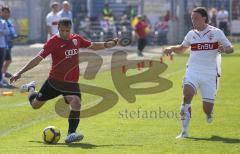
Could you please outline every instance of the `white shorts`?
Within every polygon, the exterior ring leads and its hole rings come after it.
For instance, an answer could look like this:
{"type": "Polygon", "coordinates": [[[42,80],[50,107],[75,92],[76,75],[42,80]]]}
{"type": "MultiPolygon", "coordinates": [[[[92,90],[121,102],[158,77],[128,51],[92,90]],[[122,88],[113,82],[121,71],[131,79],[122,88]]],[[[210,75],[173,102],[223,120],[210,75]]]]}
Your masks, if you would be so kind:
{"type": "Polygon", "coordinates": [[[216,73],[216,75],[209,74],[207,73],[197,72],[191,71],[187,69],[185,77],[183,81],[183,84],[186,85],[186,84],[192,86],[195,90],[196,93],[199,88],[201,94],[202,100],[202,101],[212,103],[214,103],[217,92],[218,87],[219,83],[219,78],[216,73]]]}

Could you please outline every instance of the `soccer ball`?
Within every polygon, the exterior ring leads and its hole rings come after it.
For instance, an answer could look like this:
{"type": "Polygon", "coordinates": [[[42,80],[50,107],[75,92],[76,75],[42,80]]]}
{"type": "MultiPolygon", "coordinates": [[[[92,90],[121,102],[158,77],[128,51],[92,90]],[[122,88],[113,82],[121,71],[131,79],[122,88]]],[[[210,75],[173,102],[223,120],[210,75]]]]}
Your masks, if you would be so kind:
{"type": "Polygon", "coordinates": [[[53,126],[50,126],[46,127],[43,131],[43,137],[44,143],[51,144],[55,144],[59,141],[60,137],[61,136],[60,131],[57,127],[53,126]]]}

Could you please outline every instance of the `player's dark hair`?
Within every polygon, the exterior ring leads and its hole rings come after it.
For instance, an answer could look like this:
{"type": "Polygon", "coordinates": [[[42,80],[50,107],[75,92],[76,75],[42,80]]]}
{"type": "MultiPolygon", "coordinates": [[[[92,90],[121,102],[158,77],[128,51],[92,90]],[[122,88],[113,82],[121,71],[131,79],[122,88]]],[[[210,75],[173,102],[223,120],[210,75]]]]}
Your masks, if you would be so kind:
{"type": "Polygon", "coordinates": [[[1,9],[1,11],[6,11],[10,12],[10,8],[7,6],[3,6],[1,9]]]}
{"type": "Polygon", "coordinates": [[[71,27],[72,26],[72,22],[71,19],[65,18],[61,18],[58,23],[58,28],[61,24],[62,26],[71,27]]]}
{"type": "Polygon", "coordinates": [[[208,23],[209,21],[208,13],[206,9],[207,8],[202,7],[198,7],[192,10],[194,11],[191,12],[195,12],[201,14],[202,17],[206,17],[205,23],[208,23]]]}

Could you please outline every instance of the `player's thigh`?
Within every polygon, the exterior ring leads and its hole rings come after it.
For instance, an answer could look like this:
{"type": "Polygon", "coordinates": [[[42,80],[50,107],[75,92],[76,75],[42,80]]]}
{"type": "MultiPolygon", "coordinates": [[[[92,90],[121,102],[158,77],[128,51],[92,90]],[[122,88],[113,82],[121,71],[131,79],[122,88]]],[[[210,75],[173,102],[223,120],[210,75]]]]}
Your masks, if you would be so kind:
{"type": "Polygon", "coordinates": [[[57,90],[49,84],[49,80],[46,80],[44,84],[42,86],[40,90],[37,95],[36,99],[35,100],[39,102],[46,102],[48,100],[55,98],[60,95],[61,95],[61,92],[57,90]]]}
{"type": "Polygon", "coordinates": [[[80,95],[72,94],[74,95],[69,94],[71,95],[64,95],[65,102],[69,104],[72,110],[74,110],[79,111],[81,107],[81,100],[80,95]]]}
{"type": "MultiPolygon", "coordinates": [[[[63,94],[65,101],[68,104],[70,104],[71,108],[75,110],[80,110],[81,106],[81,93],[80,88],[78,84],[79,83],[68,83],[70,84],[65,84],[65,86],[71,86],[71,91],[65,91],[63,94]]],[[[68,87],[67,89],[69,89],[68,87]]]]}
{"type": "Polygon", "coordinates": [[[214,103],[216,97],[219,81],[217,76],[213,75],[206,75],[202,77],[202,80],[200,86],[200,91],[202,98],[202,100],[203,102],[214,103]]]}
{"type": "Polygon", "coordinates": [[[196,93],[197,92],[197,88],[199,87],[198,79],[196,74],[192,72],[189,72],[187,71],[183,81],[183,91],[184,99],[188,101],[191,101],[193,97],[196,93]]]}

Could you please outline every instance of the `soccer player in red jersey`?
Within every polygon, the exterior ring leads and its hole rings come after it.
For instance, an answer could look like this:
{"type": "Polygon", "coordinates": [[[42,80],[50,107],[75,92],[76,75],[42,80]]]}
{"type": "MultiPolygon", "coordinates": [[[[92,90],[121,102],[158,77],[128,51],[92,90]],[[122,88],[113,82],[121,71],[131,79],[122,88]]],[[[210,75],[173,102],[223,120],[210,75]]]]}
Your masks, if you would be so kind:
{"type": "Polygon", "coordinates": [[[29,100],[31,105],[33,109],[39,109],[45,102],[58,96],[62,94],[67,104],[69,103],[71,110],[68,118],[69,126],[68,130],[68,134],[65,140],[66,143],[78,142],[78,141],[82,140],[84,136],[80,133],[75,133],[79,123],[81,103],[81,96],[80,89],[78,84],[79,74],[79,48],[86,48],[94,50],[99,50],[116,46],[118,42],[117,38],[107,42],[92,42],[81,37],[80,35],[71,33],[72,22],[68,19],[63,18],[59,21],[58,26],[59,34],[52,36],[45,44],[42,50],[37,55],[10,79],[10,83],[14,82],[21,78],[21,75],[26,72],[37,66],[41,61],[49,55],[51,55],[52,61],[52,66],[48,78],[45,82],[38,93],[35,90],[35,80],[27,84],[23,85],[20,89],[22,92],[27,91],[29,92],[29,100]]]}

